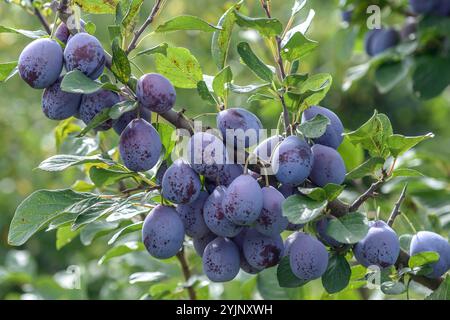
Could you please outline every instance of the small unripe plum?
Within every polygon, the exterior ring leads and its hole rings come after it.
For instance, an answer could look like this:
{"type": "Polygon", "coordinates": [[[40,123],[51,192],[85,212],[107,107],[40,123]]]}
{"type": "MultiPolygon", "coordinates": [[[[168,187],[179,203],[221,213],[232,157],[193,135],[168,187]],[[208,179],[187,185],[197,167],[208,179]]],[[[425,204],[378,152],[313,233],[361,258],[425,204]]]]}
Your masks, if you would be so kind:
{"type": "Polygon", "coordinates": [[[284,246],[282,238],[279,234],[271,237],[263,235],[254,229],[249,229],[245,234],[243,246],[243,252],[247,261],[250,265],[258,270],[260,270],[274,266],[279,262],[283,254],[284,246]]]}
{"type": "Polygon", "coordinates": [[[206,224],[210,230],[214,233],[219,236],[226,237],[235,237],[242,229],[242,227],[235,224],[226,218],[224,212],[222,205],[223,200],[227,189],[223,186],[218,186],[212,193],[208,198],[205,203],[203,210],[203,214],[206,224]]]}
{"type": "Polygon", "coordinates": [[[239,271],[240,263],[239,251],[234,242],[226,238],[218,237],[207,245],[204,251],[202,259],[203,263],[203,270],[206,276],[213,282],[223,282],[230,281],[235,278],[239,271]]]}
{"type": "Polygon", "coordinates": [[[399,32],[393,29],[375,29],[368,32],[365,39],[365,45],[366,51],[369,56],[375,56],[385,51],[390,48],[395,47],[400,41],[400,36],[399,32]]]}
{"type": "Polygon", "coordinates": [[[157,205],[145,219],[142,229],[142,236],[143,242],[148,252],[154,257],[160,259],[166,259],[176,255],[183,245],[184,235],[184,228],[183,223],[175,210],[169,206],[157,205]]]}
{"type": "Polygon", "coordinates": [[[325,246],[321,242],[309,235],[301,232],[299,232],[293,242],[291,243],[290,248],[289,259],[292,272],[301,280],[308,281],[321,277],[327,269],[328,263],[328,252],[325,246]]]}
{"type": "Polygon", "coordinates": [[[319,106],[312,106],[305,110],[302,115],[302,123],[312,119],[318,115],[322,115],[330,120],[330,124],[328,124],[325,132],[320,138],[313,139],[315,143],[328,146],[337,149],[343,140],[343,136],[344,128],[342,123],[338,116],[332,111],[326,108],[319,106]]]}
{"type": "Polygon", "coordinates": [[[188,204],[179,204],[176,209],[185,227],[185,231],[188,236],[195,238],[199,238],[205,235],[210,232],[210,231],[205,223],[203,216],[203,209],[205,202],[209,195],[206,191],[201,191],[196,200],[188,204]]]}
{"type": "Polygon", "coordinates": [[[163,113],[168,111],[174,106],[176,98],[176,92],[173,86],[169,80],[163,76],[155,73],[145,74],[138,80],[136,92],[137,97],[142,106],[152,111],[159,113],[163,113]]]}
{"type": "Polygon", "coordinates": [[[212,241],[217,238],[217,237],[218,236],[211,232],[208,232],[208,233],[201,237],[197,238],[193,238],[193,245],[196,252],[201,258],[203,255],[204,250],[208,244],[212,241]]]}
{"type": "Polygon", "coordinates": [[[129,169],[136,172],[143,171],[147,171],[153,168],[158,162],[162,148],[161,140],[158,133],[150,123],[142,119],[135,119],[125,128],[120,137],[119,147],[120,155],[125,166],[129,169]]]}
{"type": "Polygon", "coordinates": [[[62,91],[60,86],[62,81],[63,77],[61,77],[53,84],[49,87],[44,90],[42,98],[42,110],[46,117],[53,120],[63,120],[76,115],[79,113],[79,110],[82,96],[79,94],[70,93],[62,91]]]}
{"type": "Polygon", "coordinates": [[[410,257],[421,252],[437,252],[439,255],[439,260],[435,263],[431,264],[433,269],[431,273],[426,276],[432,278],[439,278],[450,269],[450,245],[448,241],[440,235],[433,232],[425,231],[421,231],[414,235],[410,244],[410,257]]]}
{"type": "Polygon", "coordinates": [[[289,136],[282,142],[278,146],[275,150],[272,159],[272,167],[279,182],[283,184],[298,185],[304,182],[309,175],[311,171],[313,163],[313,158],[310,146],[308,145],[306,141],[296,136],[289,136]]]}
{"type": "Polygon", "coordinates": [[[140,110],[133,110],[125,113],[120,116],[113,124],[113,128],[119,136],[128,125],[131,121],[138,118],[138,112],[140,116],[140,117],[150,123],[151,123],[151,113],[148,109],[140,108],[140,110]]]}
{"type": "MultiPolygon", "coordinates": [[[[95,116],[99,114],[103,109],[110,108],[120,102],[120,98],[118,94],[114,92],[106,90],[100,90],[94,93],[83,95],[80,106],[79,113],[81,120],[87,125],[93,120],[95,116]]],[[[113,120],[109,119],[94,129],[101,131],[105,131],[110,129],[113,124],[113,120]]]]}
{"type": "Polygon", "coordinates": [[[274,151],[278,144],[282,141],[282,137],[276,135],[264,140],[253,150],[253,154],[254,154],[260,159],[266,162],[270,163],[271,157],[274,151]]]}
{"type": "Polygon", "coordinates": [[[260,120],[254,114],[247,110],[242,108],[231,108],[219,112],[217,116],[217,127],[221,132],[224,140],[227,140],[227,130],[231,130],[231,135],[234,139],[234,146],[242,148],[247,148],[259,142],[259,136],[262,125],[260,120]]]}
{"type": "Polygon", "coordinates": [[[263,198],[263,207],[260,215],[256,221],[254,228],[261,233],[268,236],[274,236],[278,235],[285,230],[288,225],[288,219],[282,215],[282,204],[285,199],[283,195],[277,190],[271,186],[262,188],[263,198]]]}
{"type": "Polygon", "coordinates": [[[256,221],[256,219],[260,216],[263,205],[263,193],[257,181],[249,175],[244,174],[235,179],[226,190],[222,205],[224,209],[225,217],[229,219],[232,222],[238,225],[249,225],[256,221]]]}
{"type": "Polygon", "coordinates": [[[345,179],[346,171],[345,165],[343,160],[339,153],[335,149],[322,145],[316,144],[311,148],[313,156],[313,166],[311,172],[309,176],[312,182],[318,186],[322,187],[329,183],[339,184],[343,183],[345,179]]]}
{"type": "Polygon", "coordinates": [[[326,245],[333,247],[338,247],[342,245],[343,244],[337,241],[333,238],[327,235],[326,231],[328,226],[329,222],[332,218],[325,217],[318,221],[317,221],[315,225],[319,240],[326,245]]]}
{"type": "Polygon", "coordinates": [[[49,87],[58,80],[63,66],[63,52],[61,46],[54,40],[47,38],[43,38],[32,41],[24,48],[19,57],[18,66],[19,73],[22,79],[31,87],[37,89],[43,89],[49,87]]]}
{"type": "Polygon", "coordinates": [[[167,199],[178,204],[182,204],[191,203],[196,200],[200,193],[201,189],[201,182],[196,172],[185,162],[181,159],[178,159],[167,169],[163,177],[162,184],[162,195],[167,199]]]}
{"type": "Polygon", "coordinates": [[[65,65],[68,72],[76,69],[82,72],[91,79],[97,79],[103,72],[106,59],[103,47],[96,37],[82,32],[71,37],[66,46],[64,53],[65,65]]]}
{"type": "Polygon", "coordinates": [[[365,238],[356,244],[353,249],[354,255],[357,261],[363,266],[368,267],[371,265],[375,265],[382,268],[386,268],[394,265],[399,255],[400,249],[400,245],[398,237],[394,230],[383,221],[379,220],[380,221],[371,222],[369,230],[365,238]]]}

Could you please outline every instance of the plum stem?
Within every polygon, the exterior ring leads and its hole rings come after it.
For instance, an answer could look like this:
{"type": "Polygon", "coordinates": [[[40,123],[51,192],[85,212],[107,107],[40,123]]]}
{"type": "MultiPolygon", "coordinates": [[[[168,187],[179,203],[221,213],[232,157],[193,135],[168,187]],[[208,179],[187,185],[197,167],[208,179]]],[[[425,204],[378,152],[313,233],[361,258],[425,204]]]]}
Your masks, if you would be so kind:
{"type": "Polygon", "coordinates": [[[401,205],[404,200],[406,196],[407,186],[408,184],[406,183],[399,198],[395,204],[395,205],[387,222],[388,225],[392,227],[393,224],[397,216],[401,213],[400,209],[401,205]]]}
{"type": "MultiPolygon", "coordinates": [[[[191,273],[186,259],[184,251],[184,246],[181,251],[178,252],[176,256],[180,263],[183,274],[187,284],[188,282],[189,282],[191,277],[191,273]]],[[[188,284],[186,288],[188,292],[190,300],[196,300],[196,294],[192,284],[188,284]]]]}

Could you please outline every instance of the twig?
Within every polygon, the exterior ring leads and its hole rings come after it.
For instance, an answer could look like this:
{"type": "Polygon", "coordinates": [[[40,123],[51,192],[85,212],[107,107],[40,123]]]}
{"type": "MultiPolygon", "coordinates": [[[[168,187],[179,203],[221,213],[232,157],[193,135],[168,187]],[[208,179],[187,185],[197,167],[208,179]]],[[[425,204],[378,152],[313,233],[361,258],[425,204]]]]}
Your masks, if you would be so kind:
{"type": "Polygon", "coordinates": [[[134,33],[134,36],[131,41],[126,51],[127,55],[128,54],[133,50],[136,48],[138,40],[147,27],[152,23],[154,19],[157,15],[159,10],[160,10],[163,0],[156,0],[154,5],[148,17],[141,27],[134,33]]]}
{"type": "MultiPolygon", "coordinates": [[[[187,283],[189,281],[191,277],[191,273],[185,257],[184,251],[184,247],[176,256],[178,259],[180,263],[184,277],[187,283]]],[[[190,300],[196,300],[196,294],[194,289],[191,284],[186,287],[187,288],[190,300]]]]}
{"type": "MultiPolygon", "coordinates": [[[[51,29],[47,21],[43,16],[39,9],[33,6],[33,11],[35,16],[38,18],[40,22],[43,26],[46,32],[50,35],[51,33],[51,29]]],[[[33,1],[30,2],[33,4],[33,1]]]]}
{"type": "Polygon", "coordinates": [[[360,206],[371,197],[375,196],[376,191],[380,188],[384,181],[385,180],[381,179],[371,185],[367,191],[362,194],[353,202],[349,208],[349,212],[354,212],[359,209],[360,206]]]}
{"type": "Polygon", "coordinates": [[[394,208],[393,209],[387,222],[388,226],[392,226],[397,216],[401,213],[400,208],[400,207],[406,196],[407,185],[406,183],[399,198],[395,204],[394,208]]]}

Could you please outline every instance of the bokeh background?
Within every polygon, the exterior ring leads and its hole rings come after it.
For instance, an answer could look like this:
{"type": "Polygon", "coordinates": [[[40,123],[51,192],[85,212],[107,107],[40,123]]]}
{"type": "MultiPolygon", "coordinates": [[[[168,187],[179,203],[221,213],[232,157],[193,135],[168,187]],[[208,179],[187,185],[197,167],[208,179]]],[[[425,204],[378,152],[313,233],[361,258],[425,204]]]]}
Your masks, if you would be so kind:
{"type": "MultiPolygon", "coordinates": [[[[0,299],[136,299],[145,297],[176,298],[185,297],[185,293],[179,288],[182,278],[176,261],[157,262],[141,252],[118,258],[102,265],[97,262],[108,248],[108,236],[102,237],[85,247],[77,238],[59,251],[55,245],[55,232],[40,232],[22,247],[12,247],[7,244],[8,227],[17,205],[34,190],[68,188],[82,173],[76,168],[56,174],[34,170],[41,161],[56,153],[53,129],[58,124],[43,117],[40,106],[41,91],[30,89],[16,76],[0,87],[0,299]],[[80,289],[72,289],[73,279],[67,268],[81,273],[80,289]]],[[[333,86],[322,104],[338,113],[347,130],[355,129],[370,117],[375,109],[388,115],[396,132],[407,135],[419,135],[432,131],[436,136],[401,159],[430,177],[411,181],[410,191],[412,196],[405,205],[405,211],[417,230],[435,228],[448,236],[450,204],[450,90],[446,90],[440,97],[422,102],[411,93],[409,80],[405,80],[387,94],[379,93],[370,74],[358,81],[347,91],[342,89],[347,69],[368,59],[363,51],[362,32],[345,26],[342,21],[338,1],[310,0],[308,6],[315,9],[316,15],[308,36],[320,43],[318,49],[301,63],[301,72],[327,72],[333,76],[333,86]]],[[[376,290],[350,288],[340,294],[329,296],[323,290],[319,282],[313,282],[300,289],[279,289],[272,274],[258,278],[240,274],[236,280],[225,285],[210,284],[200,275],[197,290],[200,298],[242,298],[391,299],[376,290]]],[[[140,47],[148,48],[163,41],[190,49],[197,58],[206,74],[215,74],[217,70],[209,54],[211,33],[178,32],[146,38],[140,47]]],[[[179,14],[197,15],[214,24],[232,2],[221,0],[199,0],[191,1],[169,0],[157,23],[179,14]]],[[[235,30],[229,58],[237,84],[244,85],[258,81],[248,69],[240,64],[235,48],[239,38],[249,41],[260,56],[270,61],[268,53],[252,32],[235,30]]],[[[33,30],[41,28],[37,19],[17,6],[1,1],[0,6],[0,24],[22,29],[33,30]]],[[[246,103],[247,96],[232,95],[230,105],[244,106],[257,114],[267,128],[275,128],[281,109],[279,105],[270,103],[246,103]]],[[[29,39],[16,34],[0,34],[0,62],[15,61],[29,39]]],[[[176,109],[185,108],[188,116],[215,111],[213,107],[206,105],[193,90],[178,90],[176,109]]],[[[96,35],[109,49],[107,27],[114,20],[111,16],[83,15],[84,21],[93,21],[97,26],[96,35]]],[[[387,215],[401,185],[390,183],[382,190],[385,201],[368,205],[379,207],[387,215]]],[[[285,23],[289,17],[292,1],[273,1],[273,15],[285,23]]],[[[154,71],[152,57],[144,56],[134,60],[145,72],[154,71]]],[[[247,0],[248,13],[255,16],[263,14],[257,0],[247,0]]],[[[190,262],[196,274],[201,274],[201,261],[190,254],[190,262]]],[[[143,22],[154,3],[146,0],[140,15],[143,22]]],[[[396,228],[400,233],[413,232],[400,219],[396,228]]],[[[424,296],[427,291],[417,287],[413,293],[418,297],[424,296]]],[[[394,25],[401,27],[402,21],[395,18],[394,25]]],[[[110,140],[113,145],[117,139],[111,135],[110,140]]],[[[138,233],[129,236],[138,239],[138,233]]]]}

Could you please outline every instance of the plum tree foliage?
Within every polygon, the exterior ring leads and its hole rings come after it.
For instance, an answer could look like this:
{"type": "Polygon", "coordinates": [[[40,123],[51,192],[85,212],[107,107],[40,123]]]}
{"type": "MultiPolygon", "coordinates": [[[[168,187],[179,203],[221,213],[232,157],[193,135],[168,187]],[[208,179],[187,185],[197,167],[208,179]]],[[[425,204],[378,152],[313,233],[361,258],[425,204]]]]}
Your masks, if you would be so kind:
{"type": "MultiPolygon", "coordinates": [[[[399,157],[433,134],[410,137],[394,133],[389,117],[376,111],[369,120],[353,131],[347,129],[333,110],[320,105],[332,83],[330,74],[305,74],[300,61],[312,52],[318,43],[306,37],[315,12],[311,9],[308,19],[295,26],[298,13],[304,10],[305,1],[296,1],[289,22],[285,24],[271,14],[270,0],[263,0],[258,19],[245,15],[244,2],[233,3],[215,25],[196,17],[179,15],[162,24],[155,19],[163,7],[158,0],[142,28],[136,27],[142,1],[121,0],[112,13],[111,1],[96,1],[96,6],[82,5],[87,14],[115,13],[115,26],[109,26],[111,45],[102,45],[92,31],[92,23],[78,20],[74,3],[61,0],[50,36],[29,32],[35,39],[23,49],[16,64],[20,76],[32,88],[43,89],[42,108],[45,116],[53,120],[64,120],[57,128],[58,139],[74,139],[81,144],[94,137],[101,141],[100,146],[84,154],[58,154],[42,162],[39,168],[48,171],[62,171],[74,166],[85,167],[87,189],[41,190],[32,194],[19,206],[11,223],[8,240],[11,245],[21,245],[41,229],[64,231],[66,226],[81,233],[95,223],[117,221],[126,228],[142,223],[141,245],[156,259],[178,258],[187,282],[180,288],[193,300],[199,283],[192,273],[203,273],[212,282],[232,281],[241,270],[259,278],[275,272],[280,287],[299,287],[321,277],[323,286],[330,295],[357,285],[351,265],[361,264],[363,268],[376,266],[398,284],[414,281],[433,290],[438,289],[450,265],[450,244],[437,233],[419,230],[405,247],[397,232],[401,203],[409,198],[405,188],[387,221],[382,221],[386,214],[369,219],[369,199],[376,196],[384,183],[421,173],[399,166],[399,157]],[[140,45],[148,26],[154,27],[154,33],[190,30],[212,34],[211,57],[218,69],[214,76],[204,74],[201,64],[189,50],[164,43],[137,53],[153,60],[157,73],[144,73],[139,79],[133,74],[135,63],[132,54],[140,45]],[[265,135],[261,120],[243,105],[228,107],[232,95],[248,95],[264,107],[267,100],[277,103],[282,110],[276,134],[265,135]],[[216,106],[216,130],[190,120],[174,103],[182,105],[175,88],[189,90],[206,104],[216,106]],[[240,41],[234,49],[230,37],[240,29],[253,29],[269,46],[264,48],[276,57],[273,61],[257,55],[248,43],[240,41]],[[229,50],[235,50],[244,66],[253,72],[258,82],[237,86],[228,57],[229,50]],[[354,166],[348,166],[354,155],[343,150],[357,147],[368,159],[354,166]],[[105,132],[113,128],[119,137],[117,145],[105,145],[105,132]],[[63,132],[70,124],[80,129],[77,136],[63,132]],[[201,259],[202,270],[190,263],[193,259],[201,259]]],[[[403,63],[399,57],[428,55],[425,19],[449,19],[449,0],[411,1],[400,6],[414,13],[413,27],[400,34],[396,26],[368,31],[364,46],[375,69],[387,62],[403,63]],[[414,44],[406,53],[401,45],[406,43],[414,44]]],[[[362,1],[342,1],[348,28],[356,28],[362,24],[362,1]]],[[[440,92],[430,90],[413,75],[415,89],[425,98],[440,92]]],[[[123,230],[102,230],[103,234],[114,232],[114,239],[121,237],[123,230]]]]}

